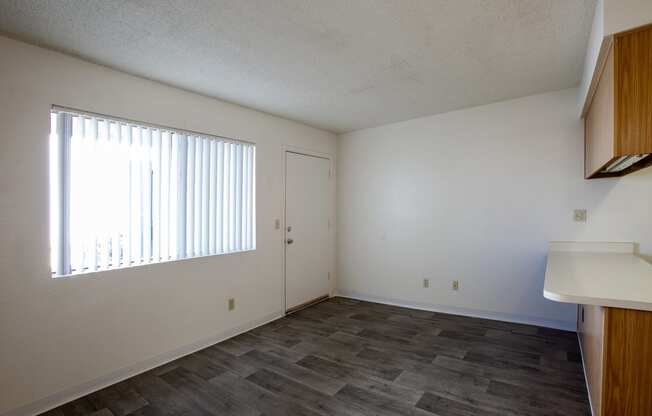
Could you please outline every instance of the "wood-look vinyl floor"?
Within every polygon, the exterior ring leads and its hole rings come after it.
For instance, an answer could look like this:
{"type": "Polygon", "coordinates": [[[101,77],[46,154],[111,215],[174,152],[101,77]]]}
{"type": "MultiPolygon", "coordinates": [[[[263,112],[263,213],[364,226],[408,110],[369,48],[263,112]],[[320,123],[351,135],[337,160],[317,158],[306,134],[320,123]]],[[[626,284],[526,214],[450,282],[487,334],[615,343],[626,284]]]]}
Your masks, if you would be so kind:
{"type": "Polygon", "coordinates": [[[500,415],[590,415],[578,345],[575,333],[524,325],[415,310],[342,298],[333,298],[54,409],[46,415],[144,416],[149,415],[433,415],[443,416],[500,415]]]}

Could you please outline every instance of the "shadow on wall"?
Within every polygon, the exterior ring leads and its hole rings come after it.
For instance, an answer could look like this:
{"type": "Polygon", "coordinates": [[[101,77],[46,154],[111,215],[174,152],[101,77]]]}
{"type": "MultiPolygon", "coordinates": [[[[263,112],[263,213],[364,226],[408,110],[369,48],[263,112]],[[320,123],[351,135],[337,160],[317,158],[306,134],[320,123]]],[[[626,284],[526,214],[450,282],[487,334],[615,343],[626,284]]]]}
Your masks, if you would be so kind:
{"type": "Polygon", "coordinates": [[[583,186],[590,190],[584,193],[589,199],[573,201],[577,204],[585,203],[588,208],[588,220],[586,224],[577,224],[571,239],[579,241],[626,241],[635,243],[635,254],[649,262],[652,262],[652,166],[623,177],[585,180],[583,186]]]}

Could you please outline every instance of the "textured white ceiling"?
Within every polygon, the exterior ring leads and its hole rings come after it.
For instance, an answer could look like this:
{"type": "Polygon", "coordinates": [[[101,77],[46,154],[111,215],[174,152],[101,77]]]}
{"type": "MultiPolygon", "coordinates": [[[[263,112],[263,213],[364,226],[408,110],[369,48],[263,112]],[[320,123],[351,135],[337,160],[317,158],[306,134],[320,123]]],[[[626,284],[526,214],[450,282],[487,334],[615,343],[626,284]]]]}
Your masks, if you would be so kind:
{"type": "Polygon", "coordinates": [[[580,78],[595,0],[175,0],[1,0],[0,5],[0,31],[17,38],[65,52],[121,70],[337,132],[343,132],[576,85],[580,78]]]}

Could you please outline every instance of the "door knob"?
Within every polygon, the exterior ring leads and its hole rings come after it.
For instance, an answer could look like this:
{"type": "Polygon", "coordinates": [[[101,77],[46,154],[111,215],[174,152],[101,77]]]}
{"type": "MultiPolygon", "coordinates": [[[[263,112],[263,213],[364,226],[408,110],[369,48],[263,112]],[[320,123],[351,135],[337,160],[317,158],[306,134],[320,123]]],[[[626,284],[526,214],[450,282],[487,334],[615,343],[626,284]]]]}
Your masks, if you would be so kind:
{"type": "Polygon", "coordinates": [[[286,241],[286,242],[288,245],[293,243],[293,239],[292,238],[288,238],[286,241]]]}

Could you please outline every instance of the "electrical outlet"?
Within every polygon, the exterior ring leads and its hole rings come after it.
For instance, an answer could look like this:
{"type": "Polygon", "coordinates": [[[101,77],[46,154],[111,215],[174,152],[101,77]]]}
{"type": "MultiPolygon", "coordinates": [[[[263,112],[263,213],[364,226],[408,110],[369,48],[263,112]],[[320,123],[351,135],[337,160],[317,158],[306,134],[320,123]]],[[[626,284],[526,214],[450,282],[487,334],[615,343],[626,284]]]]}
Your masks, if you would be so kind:
{"type": "Polygon", "coordinates": [[[274,226],[275,230],[279,230],[281,225],[280,223],[280,219],[275,219],[274,226]]]}
{"type": "Polygon", "coordinates": [[[423,287],[425,288],[429,288],[429,279],[425,278],[427,279],[423,279],[423,287]]]}
{"type": "Polygon", "coordinates": [[[233,311],[235,308],[235,299],[233,298],[229,298],[228,301],[228,309],[229,311],[233,311]]]}
{"type": "Polygon", "coordinates": [[[575,209],[574,212],[574,217],[573,217],[575,222],[586,222],[587,220],[587,210],[585,209],[575,209]]]}
{"type": "Polygon", "coordinates": [[[452,283],[452,289],[456,291],[459,290],[459,281],[457,280],[453,280],[452,283]]]}

